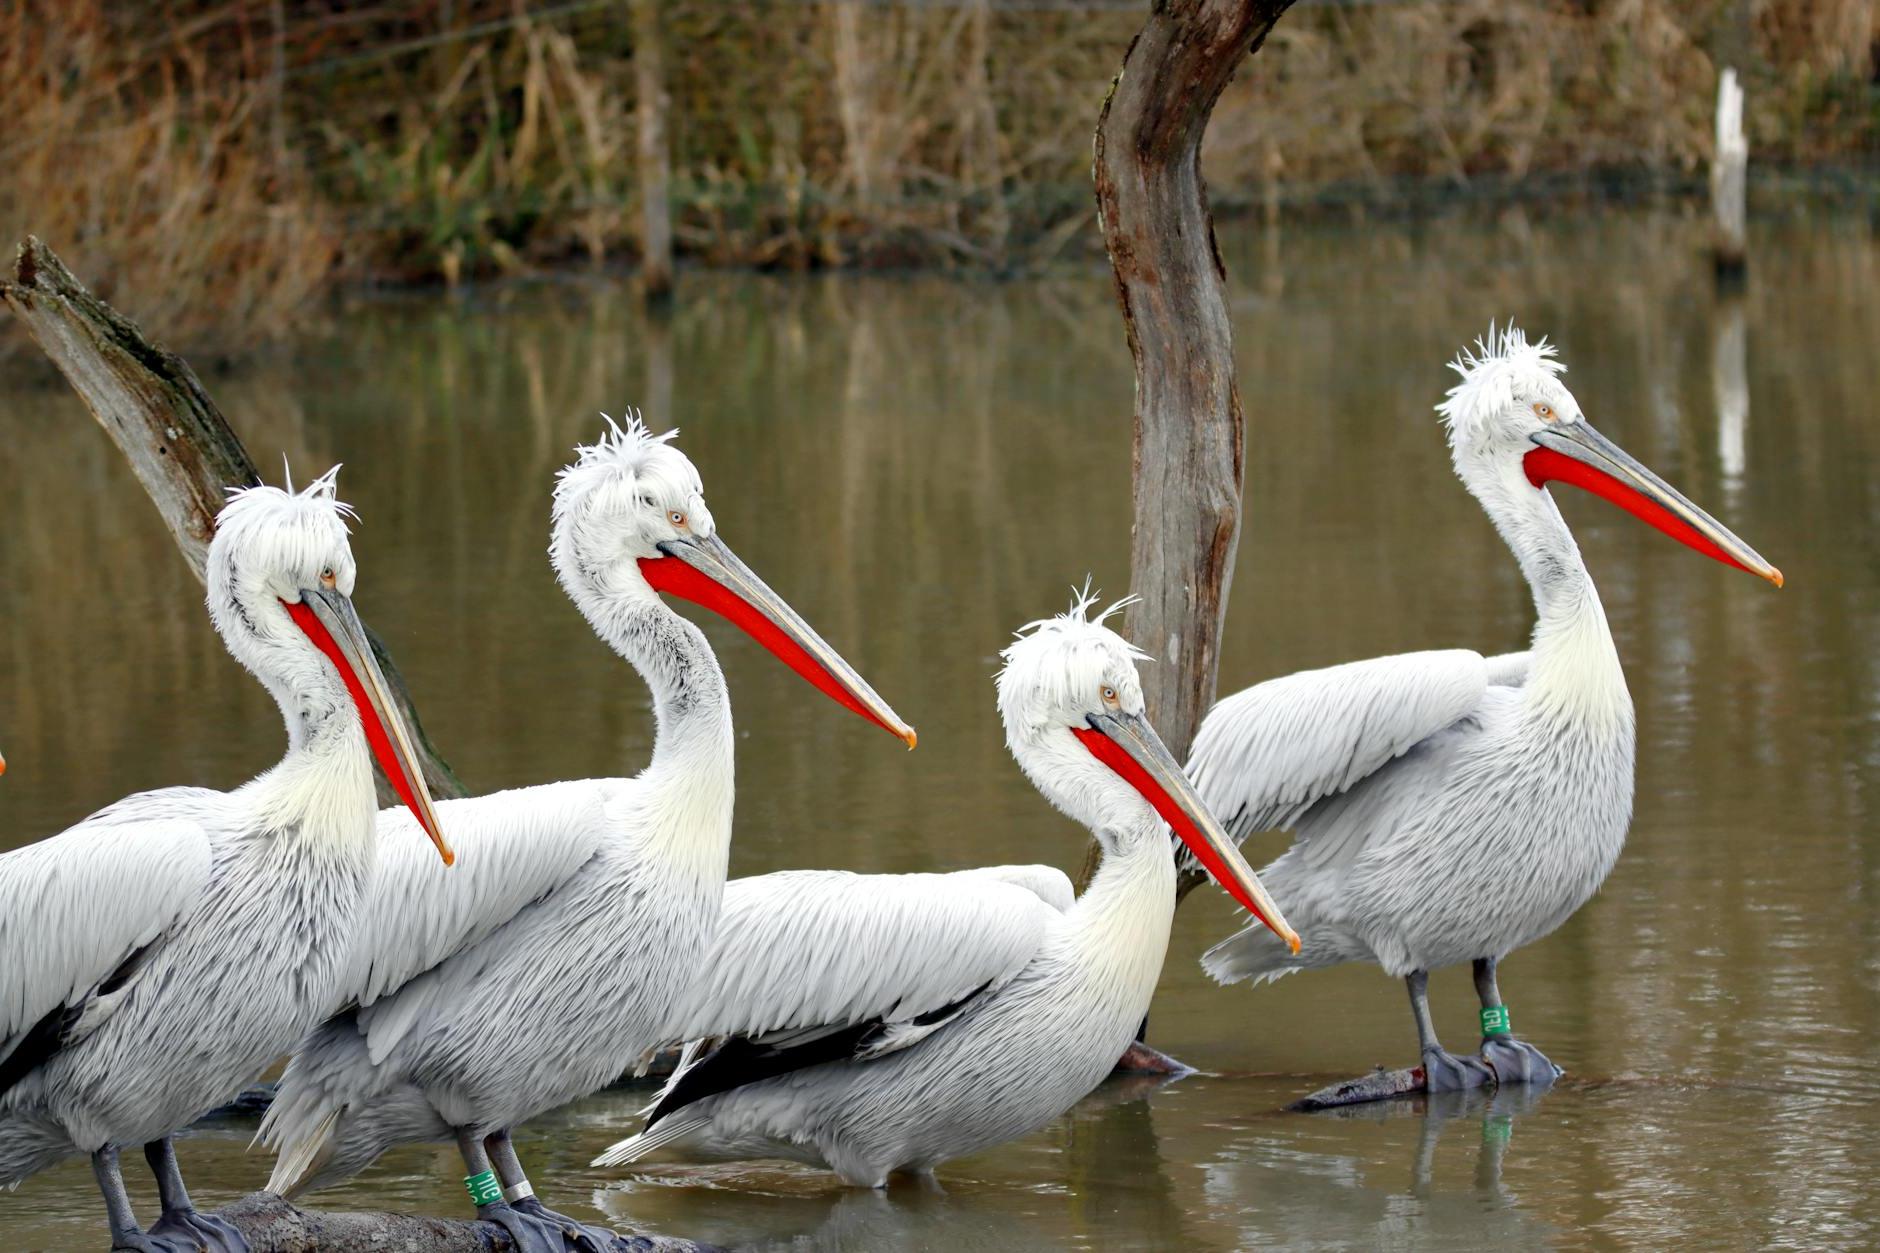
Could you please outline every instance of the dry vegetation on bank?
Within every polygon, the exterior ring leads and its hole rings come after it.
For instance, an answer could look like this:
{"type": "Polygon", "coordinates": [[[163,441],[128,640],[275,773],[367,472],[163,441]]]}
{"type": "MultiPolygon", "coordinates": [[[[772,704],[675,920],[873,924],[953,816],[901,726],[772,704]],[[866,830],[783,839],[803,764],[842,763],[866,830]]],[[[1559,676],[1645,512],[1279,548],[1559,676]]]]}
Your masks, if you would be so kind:
{"type": "MultiPolygon", "coordinates": [[[[289,329],[331,280],[461,278],[586,257],[631,259],[634,244],[633,44],[627,6],[608,0],[393,0],[361,4],[191,0],[127,7],[98,0],[0,0],[0,240],[34,232],[172,342],[231,348],[289,329]]],[[[1094,110],[1138,20],[1136,6],[1101,0],[1092,8],[963,0],[914,4],[664,0],[675,207],[680,250],[711,263],[790,265],[905,262],[1013,265],[1092,245],[1088,167],[1094,110]]],[[[1871,160],[1880,149],[1880,0],[1372,0],[1308,5],[1288,16],[1216,110],[1207,165],[1217,201],[1278,205],[1329,187],[1388,199],[1405,179],[1460,187],[1543,172],[1697,170],[1708,152],[1715,73],[1725,60],[1743,66],[1757,159],[1792,164],[1871,160]]]]}

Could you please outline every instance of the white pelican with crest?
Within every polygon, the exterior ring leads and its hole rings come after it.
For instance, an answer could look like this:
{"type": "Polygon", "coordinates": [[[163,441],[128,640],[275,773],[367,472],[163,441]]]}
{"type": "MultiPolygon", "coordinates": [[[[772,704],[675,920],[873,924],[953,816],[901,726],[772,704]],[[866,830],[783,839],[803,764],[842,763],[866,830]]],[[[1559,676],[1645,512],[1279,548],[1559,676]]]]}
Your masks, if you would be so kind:
{"type": "MultiPolygon", "coordinates": [[[[372,872],[377,806],[371,766],[375,758],[402,797],[446,864],[452,859],[402,722],[351,602],[356,570],[331,472],[298,494],[262,486],[238,492],[220,514],[206,562],[207,600],[212,620],[232,655],[275,696],[287,724],[289,751],[275,767],[230,793],[183,786],[129,796],[58,836],[0,856],[0,1186],[11,1186],[69,1155],[89,1154],[105,1203],[114,1248],[167,1252],[246,1249],[241,1233],[190,1205],[170,1136],[255,1078],[329,1011],[348,958],[350,930],[372,872]],[[139,1229],[119,1170],[119,1149],[141,1144],[157,1181],[163,1215],[147,1233],[139,1229]]],[[[422,871],[447,877],[431,856],[422,871]]]]}
{"type": "Polygon", "coordinates": [[[1257,685],[1217,703],[1198,732],[1187,769],[1201,795],[1239,840],[1273,828],[1294,832],[1292,848],[1261,872],[1303,937],[1302,951],[1288,951],[1251,926],[1210,949],[1202,964],[1219,982],[1260,981],[1352,961],[1372,962],[1408,983],[1427,1088],[1438,1092],[1496,1082],[1551,1082],[1560,1068],[1515,1034],[1497,983],[1497,963],[1508,953],[1552,932],[1591,897],[1615,865],[1629,825],[1634,788],[1634,710],[1600,599],[1547,485],[1558,480],[1590,490],[1709,557],[1781,585],[1782,574],[1740,539],[1591,426],[1563,382],[1554,349],[1509,325],[1462,354],[1453,367],[1461,377],[1441,405],[1457,473],[1512,550],[1531,589],[1537,616],[1529,652],[1488,658],[1468,650],[1413,653],[1303,672],[1257,685]],[[1483,1031],[1479,1056],[1456,1057],[1440,1047],[1425,997],[1428,971],[1472,962],[1483,1031]]]}
{"type": "MultiPolygon", "coordinates": [[[[702,631],[664,604],[661,592],[708,607],[732,621],[830,697],[913,746],[916,733],[719,537],[697,470],[665,435],[652,435],[637,418],[580,450],[555,487],[550,555],[560,583],[598,634],[647,681],[653,692],[658,731],[650,765],[636,777],[552,783],[442,805],[462,852],[461,878],[444,886],[419,879],[409,859],[387,859],[380,869],[349,977],[351,1001],[295,1051],[260,1134],[281,1152],[269,1188],[290,1196],[349,1177],[396,1143],[454,1139],[469,1170],[465,1183],[481,1217],[502,1225],[525,1253],[563,1249],[565,1240],[603,1246],[613,1237],[550,1210],[538,1200],[509,1139],[516,1123],[606,1086],[665,1037],[677,1001],[696,975],[718,920],[732,831],[734,733],[725,679],[702,631]]],[[[381,825],[397,829],[403,820],[388,812],[381,825]]]]}
{"type": "Polygon", "coordinates": [[[1103,859],[1086,892],[1072,904],[1064,876],[1042,867],[1002,867],[944,875],[844,875],[834,872],[789,872],[737,881],[728,892],[725,919],[681,1034],[734,1037],[675,1072],[641,1133],[608,1149],[595,1165],[628,1163],[659,1150],[698,1161],[780,1156],[832,1169],[851,1185],[879,1187],[896,1171],[916,1172],[1034,1131],[1070,1108],[1108,1075],[1147,1011],[1164,961],[1175,904],[1176,869],[1169,853],[1169,828],[1235,897],[1291,945],[1298,942],[1233,843],[1208,812],[1144,715],[1135,650],[1102,623],[1120,604],[1090,620],[1086,593],[1062,616],[1031,624],[1007,650],[996,687],[1008,746],[1029,779],[1057,808],[1089,827],[1103,846],[1103,859]]]}

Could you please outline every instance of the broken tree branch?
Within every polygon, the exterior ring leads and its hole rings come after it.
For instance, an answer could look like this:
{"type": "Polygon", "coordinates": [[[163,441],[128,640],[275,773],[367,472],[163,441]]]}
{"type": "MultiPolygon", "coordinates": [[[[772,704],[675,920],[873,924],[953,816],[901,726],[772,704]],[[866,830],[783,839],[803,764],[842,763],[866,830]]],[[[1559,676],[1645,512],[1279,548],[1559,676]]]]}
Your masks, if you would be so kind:
{"type": "MultiPolygon", "coordinates": [[[[185,361],[153,344],[137,326],[85,289],[47,245],[30,236],[20,244],[11,279],[0,280],[0,294],[122,452],[158,510],[191,570],[202,579],[215,521],[230,488],[257,485],[262,481],[247,451],[185,361]]],[[[371,644],[408,726],[415,735],[429,789],[438,798],[465,796],[468,792],[428,740],[402,677],[381,641],[372,634],[371,644]]],[[[381,779],[381,798],[392,796],[381,779]]]]}
{"type": "Polygon", "coordinates": [[[1200,162],[1201,143],[1214,107],[1238,67],[1257,48],[1292,0],[1159,0],[1128,48],[1097,125],[1093,173],[1100,221],[1135,369],[1134,490],[1131,591],[1141,598],[1127,615],[1129,637],[1157,660],[1141,673],[1148,715],[1176,758],[1184,758],[1215,692],[1221,636],[1239,535],[1245,447],[1245,420],[1236,384],[1225,270],[1215,239],[1200,162]]]}

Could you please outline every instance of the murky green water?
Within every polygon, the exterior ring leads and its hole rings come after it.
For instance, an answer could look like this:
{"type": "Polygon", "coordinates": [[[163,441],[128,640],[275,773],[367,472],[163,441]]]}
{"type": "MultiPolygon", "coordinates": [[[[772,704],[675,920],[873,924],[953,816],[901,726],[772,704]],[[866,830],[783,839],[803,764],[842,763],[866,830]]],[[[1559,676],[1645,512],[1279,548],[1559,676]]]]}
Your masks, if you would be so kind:
{"type": "MultiPolygon", "coordinates": [[[[1746,301],[1719,307],[1690,225],[1641,216],[1538,223],[1516,218],[1415,228],[1330,228],[1228,238],[1250,438],[1249,504],[1222,678],[1228,688],[1305,666],[1432,646],[1521,647],[1530,610],[1514,564],[1450,472],[1432,406],[1461,341],[1508,313],[1559,340],[1588,415],[1785,569],[1785,592],[1702,560],[1589,497],[1565,501],[1607,605],[1640,714],[1638,812],[1624,857],[1602,894],[1559,932],[1506,962],[1503,986],[1524,1030],[1572,1072],[1551,1094],[1309,1117],[1277,1112],[1293,1096],[1371,1065],[1414,1060],[1401,986],[1371,969],[1345,968],[1253,992],[1205,985],[1193,958],[1230,924],[1224,896],[1202,893],[1179,916],[1152,1036],[1210,1074],[1160,1088],[1113,1084],[1037,1136],[943,1168],[943,1189],[851,1194],[817,1173],[777,1166],[592,1172],[584,1162],[629,1127],[641,1092],[607,1092],[530,1125],[523,1150],[543,1191],[571,1211],[747,1247],[885,1249],[1872,1245],[1880,1240],[1880,929],[1875,767],[1880,760],[1880,420],[1880,250],[1866,222],[1806,219],[1763,232],[1746,301]]],[[[437,740],[476,789],[637,770],[651,746],[647,692],[556,592],[543,553],[551,475],[599,418],[631,402],[682,428],[724,535],[921,729],[913,757],[821,701],[742,636],[709,623],[729,674],[741,736],[735,873],[805,865],[900,871],[1032,858],[1074,868],[1084,841],[1030,790],[1002,750],[989,675],[1012,626],[1060,607],[1072,579],[1127,585],[1130,372],[1105,272],[1043,281],[688,276],[671,325],[650,325],[616,284],[574,282],[431,301],[360,304],[282,361],[209,382],[261,461],[311,471],[344,459],[343,494],[361,509],[359,605],[393,646],[437,740]]],[[[191,581],[119,459],[67,392],[9,380],[0,394],[0,750],[0,847],[41,838],[127,791],[181,782],[229,786],[274,760],[283,741],[272,705],[220,650],[191,581]]],[[[89,1170],[76,1161],[0,1198],[6,1248],[102,1247],[89,1170]]],[[[327,1203],[465,1214],[453,1152],[399,1150],[327,1203]]],[[[215,1203],[260,1185],[267,1163],[235,1126],[194,1134],[181,1150],[199,1199],[215,1203]]],[[[1440,1025],[1458,1045],[1474,1034],[1469,980],[1453,970],[1434,980],[1440,1025]]]]}

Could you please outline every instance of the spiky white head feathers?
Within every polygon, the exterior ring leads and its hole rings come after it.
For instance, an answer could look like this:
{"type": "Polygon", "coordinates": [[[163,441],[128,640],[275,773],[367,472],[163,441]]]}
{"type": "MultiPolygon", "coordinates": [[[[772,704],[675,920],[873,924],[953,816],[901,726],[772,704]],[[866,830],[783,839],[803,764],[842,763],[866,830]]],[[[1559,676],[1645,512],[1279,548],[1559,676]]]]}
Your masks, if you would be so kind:
{"type": "Polygon", "coordinates": [[[219,583],[239,593],[258,594],[264,591],[293,600],[301,587],[315,586],[323,570],[331,570],[341,591],[350,594],[356,572],[346,525],[357,513],[336,497],[337,464],[298,492],[265,485],[230,490],[229,499],[217,517],[216,531],[209,548],[207,575],[212,594],[219,583]]]}
{"type": "Polygon", "coordinates": [[[297,492],[264,485],[231,490],[210,543],[205,574],[208,606],[216,627],[237,659],[265,682],[279,681],[283,666],[290,666],[311,647],[281,605],[300,601],[302,589],[317,587],[329,571],[335,588],[349,597],[355,584],[356,568],[348,537],[348,520],[357,516],[336,494],[337,465],[297,492]]]}
{"type": "Polygon", "coordinates": [[[1159,826],[1154,812],[1137,792],[1072,734],[1090,728],[1089,716],[1120,713],[1141,716],[1145,705],[1135,665],[1147,656],[1103,624],[1135,598],[1119,600],[1093,618],[1089,614],[1096,601],[1087,581],[1066,613],[1027,624],[1002,654],[1004,665],[997,678],[999,704],[1009,750],[1036,787],[1057,809],[1090,828],[1112,851],[1118,838],[1129,838],[1159,826]]]}
{"type": "Polygon", "coordinates": [[[1082,726],[1085,713],[1104,710],[1102,695],[1105,686],[1114,689],[1125,712],[1140,713],[1144,705],[1135,663],[1149,657],[1104,624],[1138,598],[1131,596],[1116,601],[1094,617],[1088,616],[1098,600],[1087,579],[1082,589],[1073,589],[1073,603],[1065,613],[1025,624],[1001,655],[1004,664],[997,677],[999,706],[1010,738],[1014,733],[1053,724],[1082,726]]]}
{"type": "Polygon", "coordinates": [[[1556,348],[1544,338],[1531,344],[1521,329],[1510,323],[1498,331],[1494,325],[1471,347],[1465,347],[1449,366],[1461,377],[1436,407],[1445,422],[1450,444],[1459,456],[1472,450],[1525,443],[1527,436],[1551,423],[1578,421],[1581,415],[1579,406],[1559,378],[1566,368],[1557,358],[1556,348]]]}
{"type": "Polygon", "coordinates": [[[638,559],[659,557],[658,543],[685,534],[710,537],[715,525],[702,496],[702,481],[692,462],[670,442],[678,432],[651,433],[638,412],[629,410],[624,425],[603,414],[609,428],[594,444],[576,447],[576,460],[560,471],[554,495],[550,556],[564,588],[579,601],[587,594],[642,590],[651,595],[633,564],[638,559]]]}

